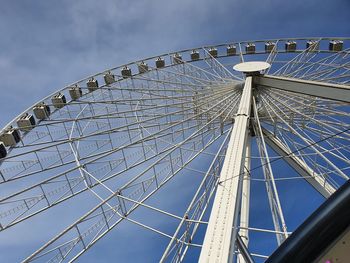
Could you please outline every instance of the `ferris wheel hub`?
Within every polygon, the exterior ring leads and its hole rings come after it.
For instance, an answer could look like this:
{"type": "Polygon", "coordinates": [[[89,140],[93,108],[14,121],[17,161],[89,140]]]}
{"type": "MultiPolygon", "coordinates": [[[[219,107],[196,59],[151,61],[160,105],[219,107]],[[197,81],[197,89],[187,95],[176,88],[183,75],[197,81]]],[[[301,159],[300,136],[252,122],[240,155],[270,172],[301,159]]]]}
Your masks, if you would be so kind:
{"type": "Polygon", "coordinates": [[[260,72],[269,68],[270,68],[271,65],[269,63],[261,61],[251,61],[249,62],[245,62],[237,64],[234,66],[233,67],[234,70],[240,72],[247,73],[260,72]]]}

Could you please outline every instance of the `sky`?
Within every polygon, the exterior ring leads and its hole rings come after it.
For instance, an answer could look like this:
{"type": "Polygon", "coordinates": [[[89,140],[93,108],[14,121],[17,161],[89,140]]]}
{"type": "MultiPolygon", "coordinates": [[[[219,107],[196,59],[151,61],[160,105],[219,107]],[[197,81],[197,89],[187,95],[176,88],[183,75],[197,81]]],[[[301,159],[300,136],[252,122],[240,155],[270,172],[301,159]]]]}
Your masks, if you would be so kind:
{"type": "MultiPolygon", "coordinates": [[[[0,78],[1,82],[0,125],[2,127],[35,102],[72,82],[113,67],[144,58],[172,51],[200,46],[233,41],[289,37],[350,36],[350,0],[296,0],[292,1],[264,0],[239,1],[235,0],[204,0],[200,1],[186,0],[175,0],[171,1],[161,0],[120,0],[116,1],[102,0],[51,1],[43,0],[32,1],[2,0],[0,4],[0,78]]],[[[93,260],[93,256],[104,254],[102,249],[94,254],[89,254],[93,260]]]]}

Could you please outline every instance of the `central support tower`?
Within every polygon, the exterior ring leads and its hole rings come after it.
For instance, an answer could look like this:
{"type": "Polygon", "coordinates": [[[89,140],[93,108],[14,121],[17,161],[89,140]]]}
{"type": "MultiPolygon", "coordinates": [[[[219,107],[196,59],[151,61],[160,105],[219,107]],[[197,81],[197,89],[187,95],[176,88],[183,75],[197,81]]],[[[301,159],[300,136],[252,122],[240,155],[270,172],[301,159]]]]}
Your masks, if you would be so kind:
{"type": "Polygon", "coordinates": [[[245,81],[242,96],[227,150],[226,155],[220,175],[219,179],[219,183],[215,197],[205,237],[200,256],[199,262],[205,263],[210,262],[229,262],[229,259],[232,258],[233,248],[236,238],[235,238],[237,231],[233,229],[234,223],[234,212],[239,204],[238,191],[240,180],[243,176],[244,161],[245,157],[246,142],[248,134],[248,128],[251,104],[252,92],[252,77],[248,76],[245,81]]]}
{"type": "Polygon", "coordinates": [[[270,65],[264,62],[247,62],[238,64],[233,69],[246,73],[246,78],[242,94],[233,129],[231,135],[225,158],[220,175],[218,186],[215,197],[204,240],[199,260],[200,263],[225,262],[232,262],[234,255],[235,244],[237,237],[237,227],[239,215],[239,211],[241,202],[241,191],[244,172],[244,165],[246,154],[246,145],[248,137],[250,112],[251,108],[252,94],[252,75],[259,74],[260,71],[267,69],[270,65]]]}

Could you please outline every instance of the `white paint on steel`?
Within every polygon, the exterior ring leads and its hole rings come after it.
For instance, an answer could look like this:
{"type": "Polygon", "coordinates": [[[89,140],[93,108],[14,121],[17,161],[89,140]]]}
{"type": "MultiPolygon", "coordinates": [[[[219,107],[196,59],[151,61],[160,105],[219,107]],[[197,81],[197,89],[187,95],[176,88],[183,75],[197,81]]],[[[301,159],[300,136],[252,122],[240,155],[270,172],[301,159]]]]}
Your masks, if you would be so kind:
{"type": "Polygon", "coordinates": [[[280,201],[279,196],[274,177],[272,169],[271,164],[267,150],[258,114],[255,98],[253,98],[252,105],[253,103],[255,129],[258,149],[261,157],[261,163],[264,176],[265,180],[265,184],[267,192],[269,203],[270,208],[274,226],[277,232],[283,231],[283,234],[276,234],[277,242],[279,246],[281,245],[286,238],[288,238],[287,229],[280,201]]]}
{"type": "Polygon", "coordinates": [[[300,176],[304,177],[306,181],[312,185],[318,192],[326,198],[330,197],[336,190],[326,179],[322,177],[308,166],[303,160],[286,148],[282,142],[270,132],[263,128],[262,129],[263,133],[267,144],[277,153],[281,156],[285,156],[284,159],[300,176]]]}
{"type": "Polygon", "coordinates": [[[250,113],[252,93],[252,77],[248,76],[246,79],[240,103],[225,158],[219,179],[219,183],[215,197],[200,256],[199,261],[203,263],[220,262],[228,262],[233,251],[232,245],[236,242],[231,242],[233,234],[234,214],[236,203],[239,180],[243,178],[242,169],[244,165],[245,147],[248,134],[248,122],[250,113]]]}
{"type": "Polygon", "coordinates": [[[262,76],[258,76],[254,77],[254,84],[283,90],[308,95],[329,99],[333,100],[346,102],[350,102],[350,86],[348,85],[320,82],[300,79],[285,77],[273,76],[267,75],[262,76]]]}
{"type": "MultiPolygon", "coordinates": [[[[244,174],[244,176],[242,184],[242,199],[241,203],[240,228],[239,235],[241,236],[242,240],[246,247],[248,247],[249,239],[248,231],[249,225],[249,216],[250,194],[250,177],[251,155],[251,137],[249,134],[247,137],[246,148],[244,174]]],[[[238,263],[245,263],[244,256],[240,253],[238,256],[238,263]]]]}
{"type": "Polygon", "coordinates": [[[234,70],[240,72],[246,73],[259,72],[267,69],[270,68],[271,65],[269,63],[261,61],[252,61],[248,62],[245,62],[237,64],[234,66],[233,67],[234,70]]]}

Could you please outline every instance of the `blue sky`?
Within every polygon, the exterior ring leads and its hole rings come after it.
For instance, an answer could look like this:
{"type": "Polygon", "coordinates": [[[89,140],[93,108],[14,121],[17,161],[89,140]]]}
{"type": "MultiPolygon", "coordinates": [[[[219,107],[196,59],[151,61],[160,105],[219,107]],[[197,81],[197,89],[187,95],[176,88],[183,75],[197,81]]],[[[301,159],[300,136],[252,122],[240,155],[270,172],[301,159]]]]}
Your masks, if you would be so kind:
{"type": "MultiPolygon", "coordinates": [[[[79,1],[29,1],[3,0],[0,4],[0,76],[1,82],[0,127],[4,125],[38,100],[72,82],[105,69],[143,58],[175,50],[237,40],[262,39],[286,37],[350,36],[350,1],[346,0],[300,0],[288,1],[266,0],[238,1],[234,0],[212,1],[205,0],[201,1],[184,0],[162,1],[129,1],[124,0],[116,1],[79,1]]],[[[91,263],[95,260],[94,256],[108,255],[112,257],[113,243],[102,240],[105,246],[100,245],[95,253],[89,253],[91,263]]],[[[4,248],[0,249],[0,263],[14,258],[10,254],[15,252],[10,245],[19,242],[16,235],[9,241],[8,256],[4,248]]],[[[59,231],[55,230],[45,230],[48,238],[59,231]]],[[[61,225],[69,225],[71,219],[62,219],[61,225]]],[[[23,241],[30,243],[30,234],[23,241]]],[[[25,227],[19,226],[19,231],[26,231],[25,227]]]]}

